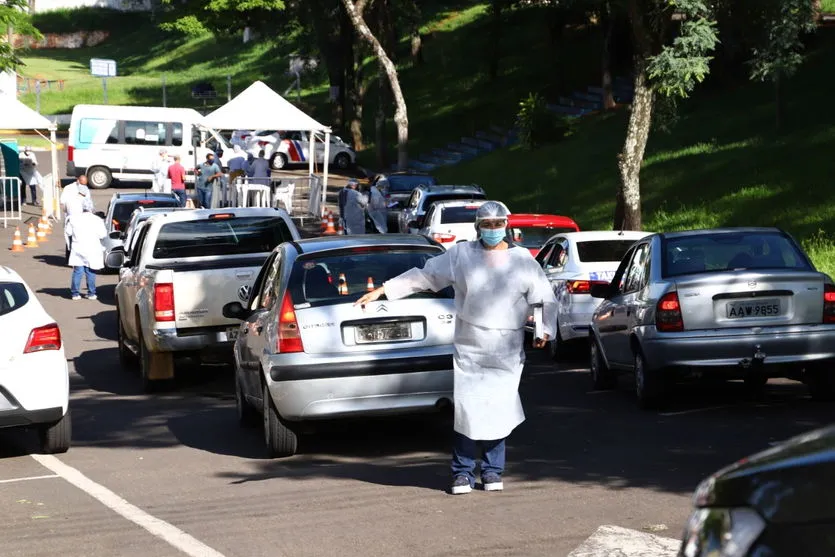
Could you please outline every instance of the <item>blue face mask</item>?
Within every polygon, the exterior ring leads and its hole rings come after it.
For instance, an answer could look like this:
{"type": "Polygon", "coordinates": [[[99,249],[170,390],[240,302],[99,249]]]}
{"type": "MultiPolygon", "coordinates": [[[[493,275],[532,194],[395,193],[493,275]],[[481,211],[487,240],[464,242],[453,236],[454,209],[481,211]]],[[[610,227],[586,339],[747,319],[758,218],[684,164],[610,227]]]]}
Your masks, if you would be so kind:
{"type": "Polygon", "coordinates": [[[506,227],[495,229],[480,229],[480,239],[486,244],[491,247],[495,246],[505,239],[506,233],[506,227]]]}

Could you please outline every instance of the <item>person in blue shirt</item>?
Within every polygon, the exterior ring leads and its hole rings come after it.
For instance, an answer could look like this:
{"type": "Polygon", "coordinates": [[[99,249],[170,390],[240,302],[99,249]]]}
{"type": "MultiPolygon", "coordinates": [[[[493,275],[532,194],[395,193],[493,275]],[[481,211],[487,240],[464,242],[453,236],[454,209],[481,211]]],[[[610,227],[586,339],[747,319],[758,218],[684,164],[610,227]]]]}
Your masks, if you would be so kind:
{"type": "Polygon", "coordinates": [[[202,208],[211,208],[213,187],[216,181],[222,177],[222,172],[219,166],[215,161],[215,154],[211,152],[206,155],[206,161],[197,168],[198,174],[196,186],[196,191],[200,204],[202,208]]]}
{"type": "Polygon", "coordinates": [[[257,158],[247,165],[247,174],[250,178],[249,182],[253,184],[266,185],[270,184],[271,171],[269,166],[269,162],[265,158],[265,150],[260,150],[257,158]]]}

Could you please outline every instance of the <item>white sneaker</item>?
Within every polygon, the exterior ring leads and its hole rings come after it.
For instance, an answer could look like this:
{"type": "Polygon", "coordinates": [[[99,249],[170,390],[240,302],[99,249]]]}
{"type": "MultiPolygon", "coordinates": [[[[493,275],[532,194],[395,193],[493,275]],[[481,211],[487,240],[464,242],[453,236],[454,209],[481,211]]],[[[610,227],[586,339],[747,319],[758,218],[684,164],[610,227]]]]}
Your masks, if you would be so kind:
{"type": "Polygon", "coordinates": [[[451,488],[451,492],[453,495],[466,494],[470,493],[472,491],[472,487],[468,478],[464,475],[460,475],[454,478],[451,488]]]}
{"type": "Polygon", "coordinates": [[[73,295],[71,299],[74,300],[80,300],[81,298],[81,296],[79,295],[73,295]]]}
{"type": "Polygon", "coordinates": [[[498,474],[493,473],[489,473],[482,477],[483,487],[484,485],[484,491],[503,491],[503,482],[501,478],[498,474]]]}
{"type": "Polygon", "coordinates": [[[87,298],[89,300],[97,300],[97,295],[93,294],[94,295],[88,295],[87,298]]]}

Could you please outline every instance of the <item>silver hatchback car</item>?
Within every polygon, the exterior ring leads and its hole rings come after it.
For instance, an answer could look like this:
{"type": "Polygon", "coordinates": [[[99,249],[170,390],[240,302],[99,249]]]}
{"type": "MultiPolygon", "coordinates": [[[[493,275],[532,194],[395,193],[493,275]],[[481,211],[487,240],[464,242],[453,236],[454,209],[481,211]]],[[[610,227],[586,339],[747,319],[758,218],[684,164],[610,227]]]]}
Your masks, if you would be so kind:
{"type": "Polygon", "coordinates": [[[353,303],[369,290],[411,268],[423,266],[427,260],[445,252],[442,247],[419,235],[384,235],[323,237],[280,244],[266,261],[250,293],[241,293],[246,303],[233,302],[223,307],[224,316],[243,320],[234,347],[238,415],[242,426],[263,423],[267,447],[272,456],[291,456],[298,450],[297,425],[303,421],[358,416],[430,412],[446,407],[452,402],[453,382],[452,362],[455,313],[452,289],[417,294],[402,300],[373,302],[363,309],[353,303]]]}
{"type": "Polygon", "coordinates": [[[829,275],[819,272],[793,238],[777,228],[730,228],[655,234],[639,241],[627,252],[610,284],[592,285],[591,296],[603,299],[592,317],[590,333],[590,371],[595,388],[613,388],[617,372],[634,372],[639,406],[646,408],[656,407],[664,401],[665,388],[675,380],[689,378],[743,379],[749,388],[761,389],[770,377],[783,377],[806,382],[814,398],[832,400],[835,396],[835,287],[829,275]]]}

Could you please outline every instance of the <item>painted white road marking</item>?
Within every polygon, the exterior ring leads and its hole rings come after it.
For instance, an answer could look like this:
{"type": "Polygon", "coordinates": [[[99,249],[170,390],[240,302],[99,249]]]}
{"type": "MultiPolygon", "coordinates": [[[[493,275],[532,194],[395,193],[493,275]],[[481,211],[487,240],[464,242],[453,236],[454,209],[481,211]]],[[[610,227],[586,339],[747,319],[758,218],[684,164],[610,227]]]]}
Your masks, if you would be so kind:
{"type": "Polygon", "coordinates": [[[34,480],[46,479],[53,478],[59,478],[60,476],[56,474],[50,475],[44,475],[27,477],[23,477],[8,479],[0,480],[0,484],[11,483],[34,480]]]}
{"type": "Polygon", "coordinates": [[[206,545],[173,525],[151,515],[130,503],[107,488],[93,481],[76,469],[67,465],[52,455],[30,455],[42,465],[100,502],[124,518],[136,524],[153,535],[163,540],[191,557],[225,557],[221,553],[206,545]]]}
{"type": "Polygon", "coordinates": [[[567,557],[676,557],[680,546],[680,541],[630,529],[609,525],[599,526],[595,533],[570,553],[567,557]]]}

